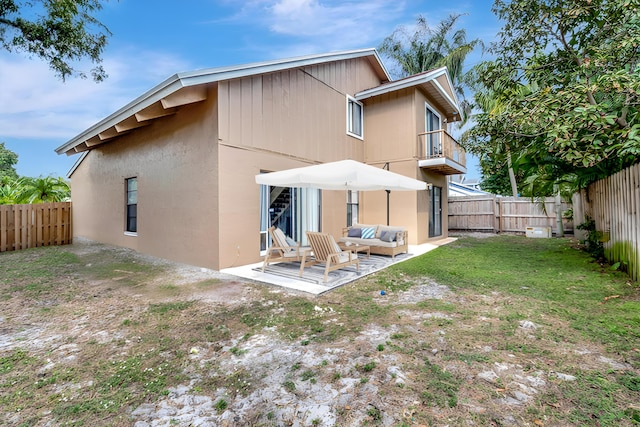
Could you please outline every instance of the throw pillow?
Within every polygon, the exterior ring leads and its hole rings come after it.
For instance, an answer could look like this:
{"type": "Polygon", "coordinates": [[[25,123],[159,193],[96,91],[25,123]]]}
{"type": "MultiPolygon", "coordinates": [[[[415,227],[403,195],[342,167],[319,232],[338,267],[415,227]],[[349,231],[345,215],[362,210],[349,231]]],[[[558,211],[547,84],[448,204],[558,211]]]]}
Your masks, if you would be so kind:
{"type": "Polygon", "coordinates": [[[381,235],[381,240],[387,242],[391,242],[395,241],[396,233],[391,231],[383,231],[381,235]]]}
{"type": "Polygon", "coordinates": [[[366,239],[373,239],[375,235],[375,228],[373,227],[368,227],[366,228],[362,228],[361,237],[361,238],[366,239]]]}
{"type": "Polygon", "coordinates": [[[357,228],[353,227],[355,228],[350,228],[348,231],[348,237],[351,237],[360,238],[362,234],[362,230],[361,228],[357,228]]]}

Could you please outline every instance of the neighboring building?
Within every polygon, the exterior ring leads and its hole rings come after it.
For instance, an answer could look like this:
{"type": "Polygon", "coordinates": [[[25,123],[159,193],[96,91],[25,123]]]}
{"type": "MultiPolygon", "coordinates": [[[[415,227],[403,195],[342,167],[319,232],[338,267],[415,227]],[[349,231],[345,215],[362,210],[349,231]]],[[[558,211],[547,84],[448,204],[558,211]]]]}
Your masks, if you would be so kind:
{"type": "Polygon", "coordinates": [[[465,154],[457,143],[445,130],[448,124],[459,119],[459,107],[445,67],[392,82],[374,48],[176,74],[58,148],[57,153],[82,154],[71,171],[74,234],[105,243],[132,248],[151,255],[217,270],[259,261],[266,245],[268,227],[275,223],[296,239],[304,239],[304,230],[322,230],[338,236],[347,222],[386,223],[386,193],[382,191],[351,193],[308,189],[268,188],[255,184],[255,174],[350,158],[431,183],[431,191],[390,192],[390,224],[407,226],[412,245],[447,236],[447,175],[465,173],[465,154]]]}
{"type": "Polygon", "coordinates": [[[473,183],[472,184],[460,183],[454,181],[450,181],[448,185],[448,193],[449,197],[455,197],[476,196],[489,195],[490,193],[481,190],[477,184],[473,183]]]}

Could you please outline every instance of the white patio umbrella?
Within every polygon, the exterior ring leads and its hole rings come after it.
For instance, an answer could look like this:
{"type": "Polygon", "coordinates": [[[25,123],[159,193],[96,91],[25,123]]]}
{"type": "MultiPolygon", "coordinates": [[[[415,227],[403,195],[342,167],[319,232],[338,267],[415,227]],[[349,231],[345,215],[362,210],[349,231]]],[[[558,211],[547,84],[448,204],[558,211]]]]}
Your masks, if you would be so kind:
{"type": "Polygon", "coordinates": [[[362,191],[387,190],[387,225],[389,225],[389,191],[411,191],[427,189],[427,183],[386,170],[368,165],[352,160],[342,160],[322,164],[256,175],[256,183],[265,185],[281,187],[308,187],[326,190],[353,190],[362,191]]]}
{"type": "Polygon", "coordinates": [[[352,160],[342,160],[322,164],[256,175],[256,183],[270,186],[316,188],[326,190],[355,190],[359,191],[380,190],[406,191],[427,189],[427,183],[380,168],[375,167],[352,160]]]}

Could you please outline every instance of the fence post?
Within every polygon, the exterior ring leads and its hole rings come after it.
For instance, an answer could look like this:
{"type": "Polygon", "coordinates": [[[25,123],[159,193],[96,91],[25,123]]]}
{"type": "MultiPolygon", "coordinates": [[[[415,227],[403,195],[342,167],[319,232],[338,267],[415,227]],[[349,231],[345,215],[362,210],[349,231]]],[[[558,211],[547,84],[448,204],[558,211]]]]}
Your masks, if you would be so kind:
{"type": "Polygon", "coordinates": [[[556,222],[556,237],[564,237],[563,219],[562,214],[562,201],[559,189],[555,194],[555,198],[554,202],[555,206],[556,222]]]}
{"type": "Polygon", "coordinates": [[[503,228],[503,220],[502,215],[503,209],[502,202],[502,198],[493,198],[498,202],[494,205],[496,206],[497,222],[498,225],[496,233],[501,233],[503,228]]]}

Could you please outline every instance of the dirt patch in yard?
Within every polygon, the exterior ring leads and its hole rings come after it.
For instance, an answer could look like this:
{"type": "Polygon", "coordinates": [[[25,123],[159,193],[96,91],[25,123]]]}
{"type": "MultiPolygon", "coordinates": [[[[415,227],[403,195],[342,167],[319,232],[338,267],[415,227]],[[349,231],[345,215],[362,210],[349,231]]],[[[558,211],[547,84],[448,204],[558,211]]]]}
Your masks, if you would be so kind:
{"type": "Polygon", "coordinates": [[[0,424],[12,426],[78,425],[191,426],[359,426],[478,425],[513,426],[571,425],[576,424],[633,425],[633,411],[640,411],[637,402],[612,395],[611,402],[597,402],[584,414],[585,391],[575,386],[579,372],[602,372],[591,380],[627,376],[633,388],[639,373],[631,364],[593,342],[583,341],[564,321],[513,310],[520,302],[498,292],[455,292],[427,278],[415,280],[406,289],[382,293],[376,274],[323,297],[311,297],[271,287],[245,283],[213,271],[171,263],[121,249],[84,241],[71,246],[0,255],[0,268],[8,279],[1,279],[0,349],[2,382],[0,424]],[[600,411],[608,403],[629,409],[631,416],[610,424],[600,411]]]}

